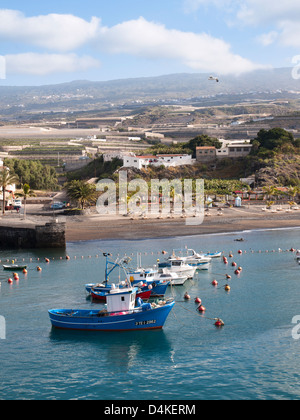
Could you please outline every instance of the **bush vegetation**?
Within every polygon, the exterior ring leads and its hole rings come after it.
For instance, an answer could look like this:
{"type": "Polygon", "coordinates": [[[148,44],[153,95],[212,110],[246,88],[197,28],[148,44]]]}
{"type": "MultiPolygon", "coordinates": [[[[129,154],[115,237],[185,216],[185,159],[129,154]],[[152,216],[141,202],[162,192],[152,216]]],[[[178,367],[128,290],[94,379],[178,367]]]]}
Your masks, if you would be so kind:
{"type": "Polygon", "coordinates": [[[32,160],[6,159],[4,161],[5,166],[9,167],[10,171],[18,176],[20,185],[29,184],[33,190],[58,190],[59,188],[56,172],[54,168],[48,165],[43,165],[41,162],[32,160]]]}

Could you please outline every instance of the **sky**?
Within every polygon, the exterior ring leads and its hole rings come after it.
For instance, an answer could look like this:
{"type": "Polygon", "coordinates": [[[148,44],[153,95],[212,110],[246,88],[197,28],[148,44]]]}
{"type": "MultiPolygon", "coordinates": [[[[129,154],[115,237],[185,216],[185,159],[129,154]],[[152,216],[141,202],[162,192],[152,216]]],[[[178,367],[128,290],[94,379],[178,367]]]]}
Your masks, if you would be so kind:
{"type": "Polygon", "coordinates": [[[140,77],[147,77],[178,73],[208,73],[214,75],[237,75],[260,69],[290,67],[300,62],[300,0],[294,0],[135,0],[53,0],[49,1],[29,0],[0,0],[0,85],[38,85],[67,82],[75,80],[86,80],[101,81],[140,77]]]}

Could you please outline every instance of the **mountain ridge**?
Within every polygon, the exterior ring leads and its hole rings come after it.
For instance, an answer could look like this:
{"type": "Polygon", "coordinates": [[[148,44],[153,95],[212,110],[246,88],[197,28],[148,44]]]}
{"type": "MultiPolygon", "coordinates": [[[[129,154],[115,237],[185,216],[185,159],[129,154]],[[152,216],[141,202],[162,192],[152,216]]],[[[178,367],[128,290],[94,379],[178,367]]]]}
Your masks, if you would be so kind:
{"type": "Polygon", "coordinates": [[[160,76],[119,79],[107,81],[99,81],[79,80],[57,84],[37,86],[0,86],[0,114],[21,114],[25,111],[40,112],[62,111],[67,107],[72,111],[82,111],[96,109],[106,104],[107,106],[121,105],[125,103],[145,103],[170,101],[187,100],[194,98],[202,98],[226,95],[248,95],[252,99],[257,95],[265,93],[275,93],[288,92],[296,95],[300,95],[300,80],[292,79],[292,68],[279,68],[281,69],[259,70],[238,76],[226,76],[220,77],[220,82],[209,80],[210,73],[178,73],[160,76]]]}

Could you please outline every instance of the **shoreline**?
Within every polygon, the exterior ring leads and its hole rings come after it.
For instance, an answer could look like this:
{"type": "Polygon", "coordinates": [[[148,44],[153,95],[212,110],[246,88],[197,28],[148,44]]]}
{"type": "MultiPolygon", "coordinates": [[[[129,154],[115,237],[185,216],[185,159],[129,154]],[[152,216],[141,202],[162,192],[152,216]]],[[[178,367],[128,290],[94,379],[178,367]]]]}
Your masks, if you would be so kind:
{"type": "Polygon", "coordinates": [[[106,240],[141,240],[178,237],[225,234],[240,235],[245,231],[300,228],[300,209],[291,211],[284,207],[275,208],[271,211],[266,211],[262,205],[253,205],[239,208],[226,208],[220,211],[215,207],[205,212],[205,216],[202,224],[186,225],[186,219],[181,217],[172,218],[168,216],[161,218],[151,215],[146,218],[137,217],[133,219],[119,215],[99,215],[93,208],[88,214],[75,216],[64,216],[58,212],[50,216],[37,213],[34,206],[24,221],[21,215],[17,215],[12,213],[0,218],[0,227],[15,228],[25,228],[34,229],[38,225],[56,222],[65,224],[65,237],[66,243],[106,240]]]}
{"type": "Polygon", "coordinates": [[[295,228],[300,228],[300,209],[290,213],[281,212],[269,213],[262,212],[261,206],[255,208],[225,209],[220,217],[216,209],[210,210],[210,217],[206,216],[202,224],[193,226],[187,225],[185,219],[181,218],[167,218],[163,219],[153,218],[143,219],[139,218],[132,220],[126,217],[118,216],[104,216],[96,215],[76,217],[66,221],[66,242],[74,242],[104,240],[141,240],[189,236],[227,234],[239,235],[246,231],[295,228]]]}

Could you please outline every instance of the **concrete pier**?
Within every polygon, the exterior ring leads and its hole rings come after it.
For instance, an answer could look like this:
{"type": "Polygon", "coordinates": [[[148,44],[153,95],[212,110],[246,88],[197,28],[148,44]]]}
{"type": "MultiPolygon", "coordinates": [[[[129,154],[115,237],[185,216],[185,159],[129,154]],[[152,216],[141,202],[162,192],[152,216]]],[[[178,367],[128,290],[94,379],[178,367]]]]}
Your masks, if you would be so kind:
{"type": "Polygon", "coordinates": [[[37,225],[32,227],[10,226],[0,226],[0,249],[31,249],[54,248],[66,248],[66,239],[65,235],[66,227],[65,223],[47,223],[43,225],[37,225]]]}

